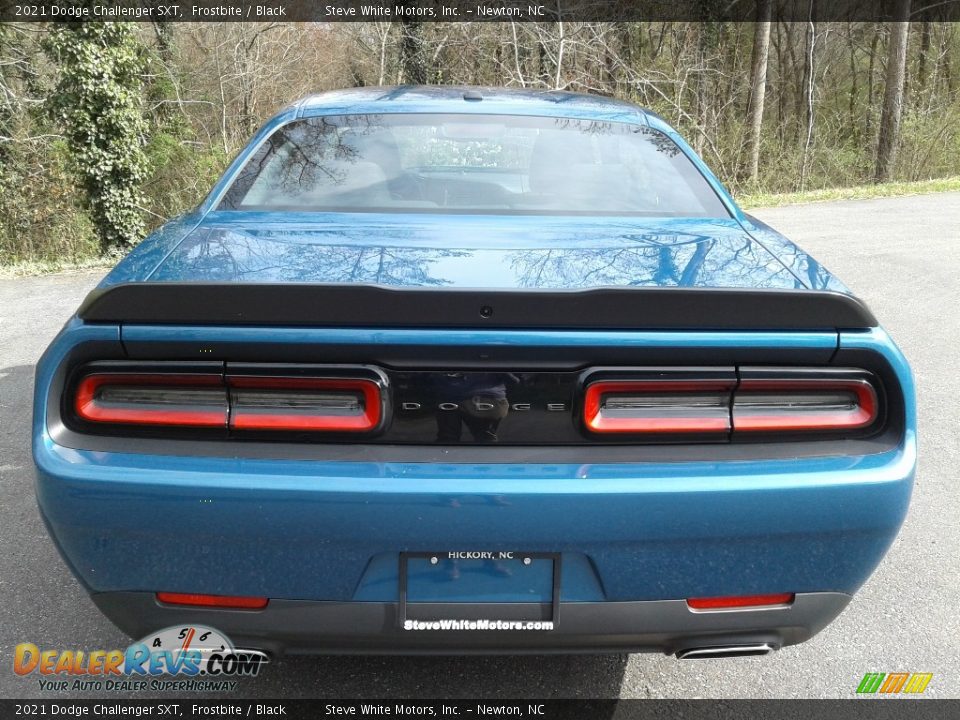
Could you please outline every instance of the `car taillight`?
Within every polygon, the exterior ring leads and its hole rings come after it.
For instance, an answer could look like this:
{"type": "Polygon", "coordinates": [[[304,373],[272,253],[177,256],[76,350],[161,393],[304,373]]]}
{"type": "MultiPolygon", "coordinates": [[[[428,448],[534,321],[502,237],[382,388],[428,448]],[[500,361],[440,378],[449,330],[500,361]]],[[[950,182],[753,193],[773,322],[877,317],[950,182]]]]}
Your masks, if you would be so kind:
{"type": "MultiPolygon", "coordinates": [[[[536,420],[530,408],[545,407],[545,420],[573,406],[578,431],[568,427],[573,442],[642,443],[746,442],[865,437],[882,431],[891,417],[891,402],[877,376],[866,370],[847,368],[717,367],[597,368],[587,370],[533,404],[523,383],[507,389],[512,409],[503,425],[511,431],[523,419],[536,420]],[[559,402],[573,396],[574,403],[559,402]]],[[[66,424],[83,431],[155,435],[256,439],[271,435],[327,435],[332,443],[376,436],[391,423],[391,375],[373,366],[195,362],[101,362],[89,363],[69,378],[61,406],[66,424]]],[[[458,407],[453,401],[438,405],[458,407]]]]}
{"type": "Polygon", "coordinates": [[[670,368],[653,371],[636,371],[641,377],[607,377],[610,371],[602,371],[604,378],[594,381],[588,375],[584,382],[582,420],[584,427],[592,435],[651,437],[666,435],[745,438],[776,434],[787,436],[822,433],[839,434],[866,430],[875,426],[880,418],[880,399],[873,377],[867,372],[854,369],[740,368],[736,375],[724,376],[724,370],[704,371],[702,378],[691,377],[703,369],[670,368]]]}
{"type": "Polygon", "coordinates": [[[658,434],[691,433],[724,434],[730,431],[729,402],[734,380],[641,380],[597,381],[587,385],[584,398],[583,419],[588,430],[594,433],[658,434]]]}
{"type": "Polygon", "coordinates": [[[123,424],[195,427],[226,427],[228,415],[227,393],[219,375],[165,375],[106,373],[96,373],[82,377],[75,391],[74,408],[78,417],[89,422],[123,424]]]}
{"type": "Polygon", "coordinates": [[[274,376],[275,368],[268,369],[260,376],[182,371],[154,372],[154,365],[141,372],[122,372],[93,369],[76,381],[72,402],[74,417],[84,423],[150,427],[191,428],[216,428],[221,430],[344,433],[363,433],[378,429],[384,418],[381,385],[370,378],[354,377],[274,376]]]}
{"type": "Polygon", "coordinates": [[[746,370],[734,395],[731,412],[734,433],[759,432],[780,432],[784,433],[856,430],[871,426],[878,419],[879,405],[877,393],[873,385],[864,377],[771,377],[770,371],[758,371],[759,377],[754,377],[746,370]]]}
{"type": "Polygon", "coordinates": [[[371,380],[258,377],[228,377],[231,400],[230,428],[240,430],[264,430],[354,432],[370,432],[381,423],[381,398],[379,385],[371,380]]]}

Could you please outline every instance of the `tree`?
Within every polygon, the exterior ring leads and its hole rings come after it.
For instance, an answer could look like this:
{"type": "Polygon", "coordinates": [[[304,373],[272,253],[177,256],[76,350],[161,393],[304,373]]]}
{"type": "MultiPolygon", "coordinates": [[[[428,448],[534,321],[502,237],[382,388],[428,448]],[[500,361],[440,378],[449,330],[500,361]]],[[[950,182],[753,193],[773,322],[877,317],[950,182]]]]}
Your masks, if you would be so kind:
{"type": "Polygon", "coordinates": [[[746,180],[750,183],[756,183],[758,177],[761,134],[764,111],[771,25],[772,7],[771,0],[760,0],[758,7],[758,16],[755,28],[751,72],[751,89],[748,116],[747,156],[746,180]]]}
{"type": "Polygon", "coordinates": [[[402,36],[400,50],[402,68],[405,82],[411,84],[422,85],[427,83],[429,74],[424,50],[423,23],[419,21],[409,20],[401,21],[402,36]]]}
{"type": "Polygon", "coordinates": [[[899,140],[905,80],[907,45],[909,28],[910,0],[898,0],[895,12],[896,22],[892,23],[889,44],[884,97],[879,131],[874,181],[879,183],[889,181],[894,168],[899,140]]]}
{"type": "Polygon", "coordinates": [[[720,33],[719,23],[711,19],[714,6],[701,0],[700,9],[701,22],[696,25],[694,64],[695,71],[694,96],[694,107],[698,130],[693,139],[693,145],[698,154],[703,154],[706,138],[706,129],[715,121],[712,92],[714,69],[720,33]]]}
{"type": "Polygon", "coordinates": [[[61,71],[51,102],[52,113],[63,128],[71,157],[81,176],[91,216],[103,251],[132,247],[142,237],[144,229],[142,214],[144,199],[140,189],[149,168],[143,146],[147,127],[141,111],[143,56],[133,23],[84,22],[56,24],[45,41],[45,50],[61,71]]]}
{"type": "Polygon", "coordinates": [[[806,131],[802,148],[801,163],[799,175],[799,190],[803,192],[806,188],[811,150],[814,140],[816,99],[815,98],[815,50],[817,39],[817,25],[813,16],[814,2],[811,0],[809,20],[807,26],[803,79],[803,106],[806,117],[806,131]]]}

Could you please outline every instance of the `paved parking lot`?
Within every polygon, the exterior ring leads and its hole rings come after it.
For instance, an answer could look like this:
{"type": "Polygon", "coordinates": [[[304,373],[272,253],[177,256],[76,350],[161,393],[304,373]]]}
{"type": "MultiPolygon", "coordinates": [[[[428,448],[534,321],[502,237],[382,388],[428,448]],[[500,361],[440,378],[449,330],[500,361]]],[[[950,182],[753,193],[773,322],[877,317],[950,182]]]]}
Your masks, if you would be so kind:
{"type": "MultiPolygon", "coordinates": [[[[757,215],[800,243],[862,296],[908,355],[916,372],[920,406],[921,463],[910,515],[890,554],[839,620],[812,641],[764,658],[682,662],[662,656],[470,658],[295,658],[275,662],[256,680],[242,682],[237,694],[252,697],[388,697],[850,697],[864,672],[933,672],[927,695],[960,698],[960,615],[957,611],[957,592],[960,587],[960,402],[960,192],[912,197],[824,203],[756,211],[757,215]]],[[[125,646],[128,639],[105,620],[82,592],[57,555],[36,513],[29,456],[29,431],[33,365],[50,339],[100,275],[91,272],[0,281],[0,548],[0,697],[39,696],[36,680],[16,677],[11,670],[13,646],[27,641],[51,648],[112,648],[125,646]]]]}

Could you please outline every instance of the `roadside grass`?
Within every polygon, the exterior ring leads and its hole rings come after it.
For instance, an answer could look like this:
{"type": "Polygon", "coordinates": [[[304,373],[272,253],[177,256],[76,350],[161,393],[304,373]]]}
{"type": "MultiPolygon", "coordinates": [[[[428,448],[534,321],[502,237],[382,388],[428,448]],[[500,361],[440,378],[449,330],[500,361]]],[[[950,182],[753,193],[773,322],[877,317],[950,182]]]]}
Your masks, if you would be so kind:
{"type": "MultiPolygon", "coordinates": [[[[741,207],[748,210],[755,208],[794,205],[836,200],[881,198],[954,191],[960,191],[960,175],[945,178],[908,182],[896,182],[848,187],[827,188],[802,192],[780,193],[749,193],[737,195],[736,200],[741,207]]],[[[118,261],[119,256],[93,257],[77,261],[44,260],[16,262],[11,264],[0,263],[0,279],[7,279],[59,273],[111,268],[118,261]]]]}
{"type": "Polygon", "coordinates": [[[738,204],[745,209],[780,206],[850,199],[867,199],[955,191],[960,191],[960,175],[945,178],[907,182],[896,182],[848,187],[827,188],[802,192],[796,192],[776,194],[768,193],[746,193],[735,198],[738,204]]]}

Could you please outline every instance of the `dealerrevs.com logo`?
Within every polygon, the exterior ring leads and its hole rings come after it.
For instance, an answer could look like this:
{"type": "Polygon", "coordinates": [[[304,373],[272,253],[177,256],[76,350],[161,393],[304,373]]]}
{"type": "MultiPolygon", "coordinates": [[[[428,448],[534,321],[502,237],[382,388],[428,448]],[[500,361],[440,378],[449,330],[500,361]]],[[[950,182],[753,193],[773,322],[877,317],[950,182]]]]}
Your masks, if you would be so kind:
{"type": "Polygon", "coordinates": [[[235,649],[228,637],[216,629],[199,625],[170,627],[146,637],[122,650],[41,649],[33,643],[22,643],[16,646],[14,654],[14,672],[21,676],[36,676],[41,690],[48,691],[192,691],[233,691],[237,684],[237,678],[256,676],[268,659],[265,654],[257,651],[235,649]]]}

